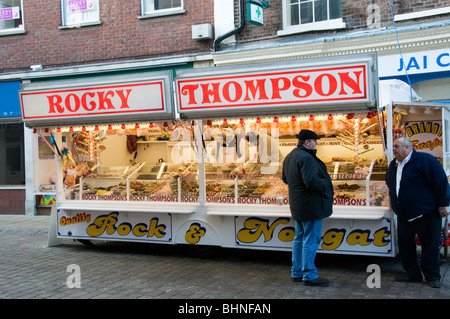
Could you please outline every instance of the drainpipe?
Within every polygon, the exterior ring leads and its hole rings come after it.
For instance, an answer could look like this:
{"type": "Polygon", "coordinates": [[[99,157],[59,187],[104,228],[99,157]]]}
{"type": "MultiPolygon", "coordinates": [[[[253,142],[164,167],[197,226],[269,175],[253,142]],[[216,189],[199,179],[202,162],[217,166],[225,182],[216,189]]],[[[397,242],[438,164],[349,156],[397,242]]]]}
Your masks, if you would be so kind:
{"type": "Polygon", "coordinates": [[[242,31],[245,25],[244,8],[244,0],[240,0],[240,22],[239,26],[232,30],[222,35],[215,38],[213,45],[214,49],[215,52],[220,50],[221,44],[222,41],[229,37],[233,35],[238,34],[242,31]]]}

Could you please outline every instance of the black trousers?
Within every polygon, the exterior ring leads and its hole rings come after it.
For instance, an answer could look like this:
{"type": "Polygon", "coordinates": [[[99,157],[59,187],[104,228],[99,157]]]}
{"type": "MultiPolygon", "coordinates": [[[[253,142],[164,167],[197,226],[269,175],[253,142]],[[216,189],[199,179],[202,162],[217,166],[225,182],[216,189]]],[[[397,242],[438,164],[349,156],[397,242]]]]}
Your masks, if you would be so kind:
{"type": "Polygon", "coordinates": [[[441,235],[442,219],[438,212],[425,214],[421,217],[410,222],[401,218],[397,218],[398,232],[398,237],[399,253],[403,268],[408,275],[414,278],[422,278],[422,273],[426,280],[440,280],[440,246],[439,244],[441,235]],[[421,244],[421,260],[420,265],[417,259],[417,255],[415,239],[417,233],[421,244]]]}

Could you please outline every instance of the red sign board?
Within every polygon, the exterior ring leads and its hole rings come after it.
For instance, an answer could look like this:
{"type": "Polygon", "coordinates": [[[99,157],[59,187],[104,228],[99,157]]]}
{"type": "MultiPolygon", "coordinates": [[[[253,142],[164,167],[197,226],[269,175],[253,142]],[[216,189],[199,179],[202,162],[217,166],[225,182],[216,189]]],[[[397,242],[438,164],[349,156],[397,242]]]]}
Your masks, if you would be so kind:
{"type": "Polygon", "coordinates": [[[48,121],[62,121],[66,124],[81,118],[85,120],[91,118],[99,119],[103,118],[110,119],[115,117],[122,119],[133,117],[138,118],[147,113],[151,119],[151,115],[164,115],[168,118],[172,118],[172,106],[168,99],[167,89],[170,83],[167,79],[151,79],[133,82],[127,82],[91,84],[64,87],[52,86],[35,89],[31,86],[24,85],[24,89],[20,93],[23,121],[40,123],[48,121]]]}
{"type": "Polygon", "coordinates": [[[201,112],[209,112],[216,110],[234,112],[236,108],[240,111],[254,109],[298,108],[304,105],[332,105],[342,103],[356,103],[369,105],[374,102],[375,95],[370,84],[372,80],[372,65],[366,61],[341,63],[334,63],[292,67],[284,67],[280,69],[260,67],[257,71],[254,67],[246,73],[246,66],[236,66],[237,72],[221,72],[220,68],[214,68],[209,76],[200,70],[193,70],[192,75],[185,71],[176,79],[177,89],[178,109],[180,113],[201,112]]]}

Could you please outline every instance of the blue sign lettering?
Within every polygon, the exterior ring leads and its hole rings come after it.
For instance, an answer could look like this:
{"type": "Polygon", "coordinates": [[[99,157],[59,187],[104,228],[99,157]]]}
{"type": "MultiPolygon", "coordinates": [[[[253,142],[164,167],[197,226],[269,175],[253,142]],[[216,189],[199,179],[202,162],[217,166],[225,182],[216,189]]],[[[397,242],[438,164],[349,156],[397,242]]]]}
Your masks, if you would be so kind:
{"type": "Polygon", "coordinates": [[[450,55],[449,53],[444,53],[440,54],[437,58],[437,62],[438,66],[442,67],[446,67],[450,66],[450,62],[444,63],[440,60],[444,57],[447,57],[447,59],[450,55]]]}

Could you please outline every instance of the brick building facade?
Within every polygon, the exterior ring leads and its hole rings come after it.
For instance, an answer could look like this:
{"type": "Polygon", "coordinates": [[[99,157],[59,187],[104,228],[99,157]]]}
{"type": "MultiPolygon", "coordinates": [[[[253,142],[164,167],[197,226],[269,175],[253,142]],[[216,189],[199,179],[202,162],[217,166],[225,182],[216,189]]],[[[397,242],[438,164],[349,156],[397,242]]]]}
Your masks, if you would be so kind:
{"type": "MultiPolygon", "coordinates": [[[[319,36],[328,33],[341,33],[378,27],[384,28],[393,26],[392,14],[397,15],[415,13],[430,10],[439,10],[450,6],[450,1],[446,0],[426,1],[410,1],[404,0],[392,1],[392,13],[389,1],[367,0],[358,1],[346,0],[342,0],[342,18],[346,25],[346,28],[342,30],[328,30],[319,32],[314,31],[301,34],[306,37],[319,36]],[[379,15],[375,20],[375,14],[379,15]]],[[[282,1],[269,1],[269,7],[264,10],[264,26],[256,26],[247,24],[242,33],[237,37],[238,43],[246,43],[279,38],[276,33],[282,28],[282,16],[283,14],[282,1]]],[[[418,23],[432,19],[442,19],[448,17],[448,11],[444,10],[442,14],[433,15],[432,17],[427,17],[415,19],[413,23],[418,23]]],[[[235,0],[236,16],[236,24],[238,24],[238,13],[239,0],[235,0]]],[[[400,26],[404,24],[410,24],[411,21],[396,22],[400,26]]],[[[298,34],[291,36],[298,37],[298,34]]]]}
{"type": "Polygon", "coordinates": [[[99,22],[88,26],[80,26],[62,27],[62,12],[60,2],[56,1],[23,1],[24,33],[0,36],[0,56],[2,61],[0,65],[0,73],[29,70],[30,65],[39,64],[46,68],[56,68],[77,65],[162,57],[168,56],[192,54],[208,51],[211,45],[211,41],[196,41],[191,39],[191,26],[196,24],[213,23],[213,0],[184,1],[184,13],[151,17],[146,17],[141,14],[141,1],[137,0],[129,1],[110,0],[106,1],[99,1],[99,22]]]}
{"type": "MultiPolygon", "coordinates": [[[[445,87],[450,85],[450,54],[448,45],[450,38],[450,0],[392,0],[392,9],[389,1],[369,0],[327,0],[336,5],[338,17],[330,23],[311,23],[304,25],[287,25],[288,15],[293,13],[287,9],[288,2],[299,6],[312,1],[268,0],[268,7],[264,9],[264,26],[258,26],[246,22],[243,29],[221,43],[219,50],[214,51],[214,39],[233,29],[249,16],[244,6],[244,16],[240,18],[240,5],[246,6],[246,0],[141,0],[121,1],[115,0],[49,1],[2,0],[4,8],[18,8],[21,18],[12,20],[0,19],[0,93],[10,95],[0,106],[0,124],[9,129],[16,126],[21,119],[17,93],[20,83],[77,76],[94,76],[107,73],[135,72],[165,68],[175,72],[178,66],[189,67],[215,66],[285,60],[368,52],[377,52],[380,79],[407,79],[399,68],[401,48],[408,69],[412,87],[427,101],[450,102],[450,96],[445,87]],[[81,10],[66,8],[74,3],[93,4],[97,6],[93,15],[80,22],[70,22],[72,11],[81,10]],[[196,40],[192,38],[192,26],[209,23],[214,31],[211,38],[196,40]],[[172,7],[159,9],[155,6],[170,3],[172,7]],[[42,69],[30,70],[31,65],[41,65],[42,69]],[[5,84],[14,84],[12,90],[5,84]],[[8,111],[16,106],[16,111],[8,111]],[[146,7],[155,5],[154,9],[146,7]]],[[[28,136],[30,130],[26,129],[21,153],[12,155],[9,160],[20,161],[22,181],[19,185],[0,181],[0,197],[9,198],[10,192],[21,193],[17,198],[22,198],[27,187],[27,207],[2,207],[0,213],[19,213],[26,210],[27,214],[35,214],[33,207],[38,182],[33,176],[39,169],[33,166],[32,151],[29,145],[37,138],[28,136]]],[[[17,146],[3,141],[0,133],[0,154],[7,154],[10,149],[17,150],[17,146]]],[[[2,11],[2,17],[6,17],[8,12],[2,11]]],[[[315,1],[326,4],[325,0],[315,1]]]]}
{"type": "MultiPolygon", "coordinates": [[[[0,73],[13,72],[28,70],[30,65],[40,64],[47,68],[54,68],[78,65],[186,55],[209,52],[212,48],[212,40],[195,41],[191,39],[192,25],[208,23],[214,25],[214,0],[183,1],[184,12],[179,14],[148,17],[143,16],[141,10],[141,1],[99,1],[99,22],[88,26],[78,26],[64,27],[61,6],[57,1],[42,1],[24,2],[22,7],[24,33],[0,35],[0,56],[3,60],[0,64],[0,73]]],[[[264,11],[264,26],[256,26],[247,23],[242,32],[236,36],[237,45],[262,41],[281,39],[287,43],[292,36],[296,40],[300,37],[309,38],[326,34],[336,34],[359,30],[365,30],[377,27],[392,27],[393,23],[389,2],[373,1],[357,1],[343,0],[341,8],[345,28],[336,30],[313,31],[284,36],[280,36],[276,33],[283,28],[283,1],[269,1],[269,6],[264,11]]],[[[449,7],[450,0],[422,1],[392,1],[393,15],[412,13],[449,7]]],[[[414,24],[433,19],[441,19],[448,16],[448,11],[441,14],[415,19],[414,24]]],[[[239,0],[234,0],[235,24],[239,23],[239,0]]],[[[407,20],[396,22],[399,26],[413,22],[407,20]]]]}

